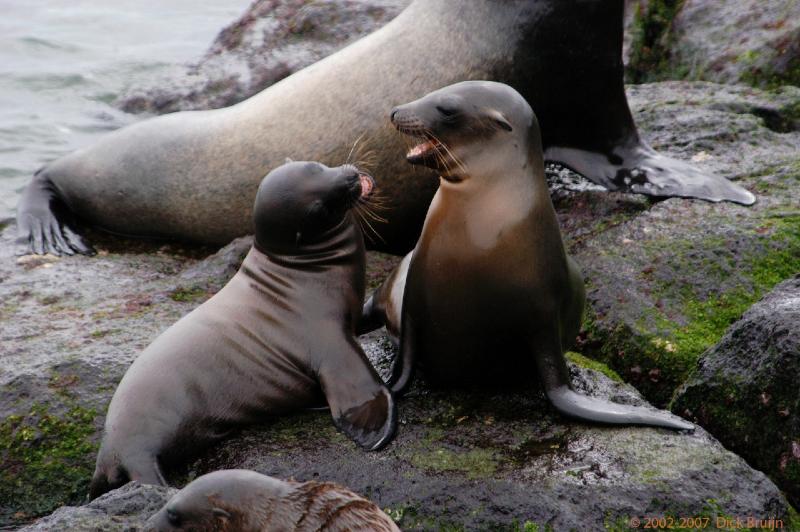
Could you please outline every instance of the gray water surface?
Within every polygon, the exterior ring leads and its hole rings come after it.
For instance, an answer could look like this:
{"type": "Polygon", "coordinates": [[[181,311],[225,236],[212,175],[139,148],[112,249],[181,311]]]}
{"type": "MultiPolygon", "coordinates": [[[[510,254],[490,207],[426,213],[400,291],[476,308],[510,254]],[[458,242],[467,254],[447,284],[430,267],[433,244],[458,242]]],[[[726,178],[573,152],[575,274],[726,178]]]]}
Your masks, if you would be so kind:
{"type": "Polygon", "coordinates": [[[221,29],[242,13],[250,0],[0,0],[0,166],[0,221],[12,217],[21,191],[37,169],[57,157],[90,143],[100,135],[141,118],[118,111],[109,104],[128,87],[138,85],[200,57],[221,29]]]}

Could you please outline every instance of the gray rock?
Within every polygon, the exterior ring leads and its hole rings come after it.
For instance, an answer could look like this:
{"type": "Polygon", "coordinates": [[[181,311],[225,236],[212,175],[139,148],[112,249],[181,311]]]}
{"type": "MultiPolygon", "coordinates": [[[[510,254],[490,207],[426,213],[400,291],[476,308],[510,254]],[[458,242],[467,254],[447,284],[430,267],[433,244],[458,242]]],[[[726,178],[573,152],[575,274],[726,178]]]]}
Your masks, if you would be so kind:
{"type": "Polygon", "coordinates": [[[672,408],[676,412],[693,417],[719,439],[728,448],[743,456],[754,467],[767,473],[785,492],[795,506],[800,505],[800,372],[800,275],[782,283],[745,313],[727,332],[719,343],[703,355],[694,374],[679,391],[672,408]]]}
{"type": "MultiPolygon", "coordinates": [[[[763,515],[782,516],[786,506],[780,493],[765,476],[748,468],[742,459],[725,450],[702,430],[691,436],[659,429],[607,428],[568,422],[556,414],[538,390],[514,393],[430,393],[420,386],[415,394],[400,404],[400,428],[397,440],[381,453],[361,453],[331,427],[327,413],[308,413],[301,422],[286,419],[267,427],[247,430],[191,466],[189,477],[222,468],[243,467],[281,477],[292,476],[300,480],[333,479],[376,501],[404,530],[459,529],[473,530],[508,529],[530,523],[559,530],[599,530],[608,524],[627,525],[631,518],[669,513],[676,515],[763,515]]],[[[573,382],[585,393],[634,404],[644,404],[630,386],[612,381],[598,372],[572,366],[573,382]]]]}
{"type": "Polygon", "coordinates": [[[133,482],[104,495],[84,506],[76,507],[68,506],[62,507],[50,515],[20,529],[27,532],[46,532],[57,531],[88,532],[102,531],[107,532],[128,532],[134,530],[140,530],[147,519],[161,508],[177,491],[176,489],[140,484],[133,482]]]}
{"type": "Polygon", "coordinates": [[[773,87],[785,84],[800,85],[800,4],[795,0],[687,0],[680,2],[665,0],[629,0],[630,11],[636,12],[628,27],[628,62],[630,79],[637,81],[664,79],[699,79],[718,82],[746,83],[761,87],[773,87]]]}
{"type": "Polygon", "coordinates": [[[134,87],[117,99],[116,105],[128,112],[166,113],[176,111],[225,107],[245,99],[278,81],[332,53],[383,25],[399,13],[411,0],[322,0],[311,2],[304,0],[256,0],[241,17],[222,30],[203,57],[197,62],[184,68],[179,68],[145,87],[134,87]]]}
{"type": "MultiPolygon", "coordinates": [[[[200,474],[223,468],[247,468],[283,478],[336,481],[374,500],[406,530],[460,527],[466,529],[511,528],[529,523],[552,526],[554,530],[591,529],[627,524],[634,517],[661,515],[755,515],[788,520],[788,505],[774,485],[762,474],[749,468],[740,458],[725,450],[701,429],[691,436],[660,429],[606,428],[566,422],[555,413],[538,390],[514,393],[429,393],[419,386],[416,394],[401,404],[401,431],[396,441],[380,453],[363,453],[332,427],[327,412],[309,413],[248,430],[232,438],[191,465],[189,474],[173,474],[171,480],[180,486],[200,474]]],[[[136,527],[166,501],[170,493],[161,488],[130,485],[110,493],[87,506],[62,508],[34,525],[31,530],[82,530],[136,527]]],[[[645,403],[631,387],[614,381],[593,370],[572,366],[573,380],[581,392],[639,406],[645,403]]]]}
{"type": "Polygon", "coordinates": [[[781,123],[796,120],[800,97],[800,89],[788,87],[772,93],[743,86],[728,86],[705,83],[668,82],[628,87],[628,97],[646,141],[657,149],[738,182],[756,194],[758,202],[751,208],[671,198],[653,205],[599,193],[571,196],[558,203],[562,222],[587,281],[589,309],[579,351],[607,363],[655,404],[665,406],[706,349],[714,345],[728,328],[749,306],[778,283],[800,270],[800,133],[775,127],[770,115],[781,123]],[[616,206],[604,203],[616,197],[616,206]]]}

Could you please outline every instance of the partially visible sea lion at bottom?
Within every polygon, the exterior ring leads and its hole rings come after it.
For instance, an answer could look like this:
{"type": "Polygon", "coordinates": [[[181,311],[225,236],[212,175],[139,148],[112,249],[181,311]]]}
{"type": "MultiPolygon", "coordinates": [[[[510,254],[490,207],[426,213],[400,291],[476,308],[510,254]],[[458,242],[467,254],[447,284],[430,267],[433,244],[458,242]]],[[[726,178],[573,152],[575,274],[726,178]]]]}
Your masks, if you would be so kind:
{"type": "Polygon", "coordinates": [[[359,212],[374,187],[373,179],[350,164],[332,169],[315,162],[293,162],[273,170],[263,179],[255,201],[255,240],[239,271],[220,292],[169,328],[142,352],[125,374],[110,403],[90,493],[92,499],[131,480],[154,484],[166,484],[161,467],[185,461],[190,454],[220,439],[239,426],[311,407],[328,404],[335,425],[366,450],[376,450],[390,442],[396,427],[395,405],[391,394],[369,362],[354,335],[365,293],[365,253],[363,237],[353,211],[359,212]]]}
{"type": "Polygon", "coordinates": [[[408,152],[407,161],[439,171],[441,182],[427,214],[420,239],[414,250],[366,304],[361,331],[385,320],[390,333],[400,330],[399,353],[394,363],[390,384],[397,394],[408,387],[416,368],[423,372],[428,383],[441,387],[506,387],[530,384],[537,375],[549,400],[559,412],[577,418],[605,423],[654,425],[683,430],[694,429],[692,424],[670,414],[583,396],[573,391],[563,351],[571,346],[580,330],[585,299],[583,281],[579,268],[566,253],[545,178],[538,123],[530,106],[514,88],[495,82],[468,81],[446,87],[393,110],[390,117],[397,130],[420,141],[408,152]],[[401,308],[400,323],[392,322],[401,308]]]}
{"type": "Polygon", "coordinates": [[[399,528],[377,505],[345,488],[334,483],[313,481],[307,482],[284,481],[247,470],[224,470],[202,475],[180,491],[158,512],[146,522],[145,532],[167,532],[180,530],[234,532],[292,531],[297,532],[347,532],[352,531],[399,532],[399,528]]]}

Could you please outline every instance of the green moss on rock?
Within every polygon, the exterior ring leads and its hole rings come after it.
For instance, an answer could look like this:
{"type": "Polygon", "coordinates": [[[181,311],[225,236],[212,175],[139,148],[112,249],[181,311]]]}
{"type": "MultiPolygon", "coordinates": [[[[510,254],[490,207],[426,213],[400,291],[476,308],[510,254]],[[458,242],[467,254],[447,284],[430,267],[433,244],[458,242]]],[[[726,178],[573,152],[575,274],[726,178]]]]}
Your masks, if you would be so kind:
{"type": "Polygon", "coordinates": [[[648,279],[652,272],[642,274],[649,287],[649,297],[657,305],[641,308],[636,322],[620,321],[611,326],[589,308],[584,328],[583,353],[601,361],[633,383],[650,401],[659,406],[666,406],[677,387],[685,381],[703,352],[718,342],[726,330],[754,303],[781,281],[800,271],[800,213],[766,213],[759,226],[753,228],[746,237],[756,244],[735,251],[738,242],[725,240],[715,236],[697,241],[651,241],[640,245],[652,247],[652,257],[658,257],[660,248],[671,250],[667,259],[676,270],[675,274],[656,279],[648,279]],[[701,294],[692,279],[680,273],[680,267],[701,270],[707,279],[719,279],[718,292],[701,294]],[[696,251],[710,252],[708,260],[696,251]],[[737,283],[727,281],[733,275],[737,276],[737,283]]]}
{"type": "Polygon", "coordinates": [[[24,415],[13,415],[0,422],[0,502],[0,525],[26,521],[32,517],[45,514],[64,504],[76,504],[81,502],[88,492],[88,483],[93,471],[93,458],[98,446],[92,438],[96,431],[95,419],[98,413],[94,410],[73,406],[62,415],[56,415],[45,405],[35,405],[24,415]]]}
{"type": "Polygon", "coordinates": [[[586,357],[578,353],[570,351],[565,354],[567,360],[579,366],[599,372],[617,382],[624,382],[622,378],[613,370],[608,367],[607,365],[592,359],[586,357]]]}
{"type": "Polygon", "coordinates": [[[169,293],[169,297],[176,302],[192,302],[206,297],[209,295],[206,289],[199,287],[191,287],[189,288],[179,287],[169,293]]]}
{"type": "Polygon", "coordinates": [[[651,0],[645,5],[637,4],[633,23],[630,30],[632,35],[630,58],[627,70],[628,81],[634,83],[641,83],[665,79],[669,77],[678,78],[684,77],[686,73],[669,73],[671,48],[674,39],[672,31],[673,21],[683,4],[685,0],[651,0]]]}

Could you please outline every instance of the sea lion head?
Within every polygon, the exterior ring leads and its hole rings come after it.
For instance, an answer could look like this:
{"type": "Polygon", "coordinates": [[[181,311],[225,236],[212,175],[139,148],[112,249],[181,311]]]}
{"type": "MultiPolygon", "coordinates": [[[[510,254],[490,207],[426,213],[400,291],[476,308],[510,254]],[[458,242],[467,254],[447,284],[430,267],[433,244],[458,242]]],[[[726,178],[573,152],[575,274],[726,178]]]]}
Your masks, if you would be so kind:
{"type": "Polygon", "coordinates": [[[280,518],[284,497],[292,491],[292,485],[287,482],[246,470],[227,470],[213,472],[199,477],[177,493],[155,514],[146,523],[144,529],[149,532],[186,531],[259,531],[265,529],[261,525],[265,518],[265,512],[269,512],[273,519],[280,518]]]}
{"type": "Polygon", "coordinates": [[[415,101],[394,108],[391,112],[391,121],[397,130],[420,141],[407,152],[407,160],[412,164],[425,166],[438,171],[443,179],[451,183],[458,183],[477,176],[492,176],[507,169],[509,164],[527,164],[531,157],[541,160],[541,142],[537,120],[529,104],[516,90],[502,83],[483,81],[465,81],[434,91],[415,101]],[[508,158],[515,153],[523,156],[508,158]]]}
{"type": "Polygon", "coordinates": [[[255,239],[256,245],[262,252],[302,254],[303,250],[330,239],[333,234],[340,233],[343,228],[353,225],[349,210],[367,199],[374,187],[374,181],[372,177],[350,164],[331,168],[317,162],[289,162],[271,171],[262,181],[259,187],[254,207],[255,239]]]}

